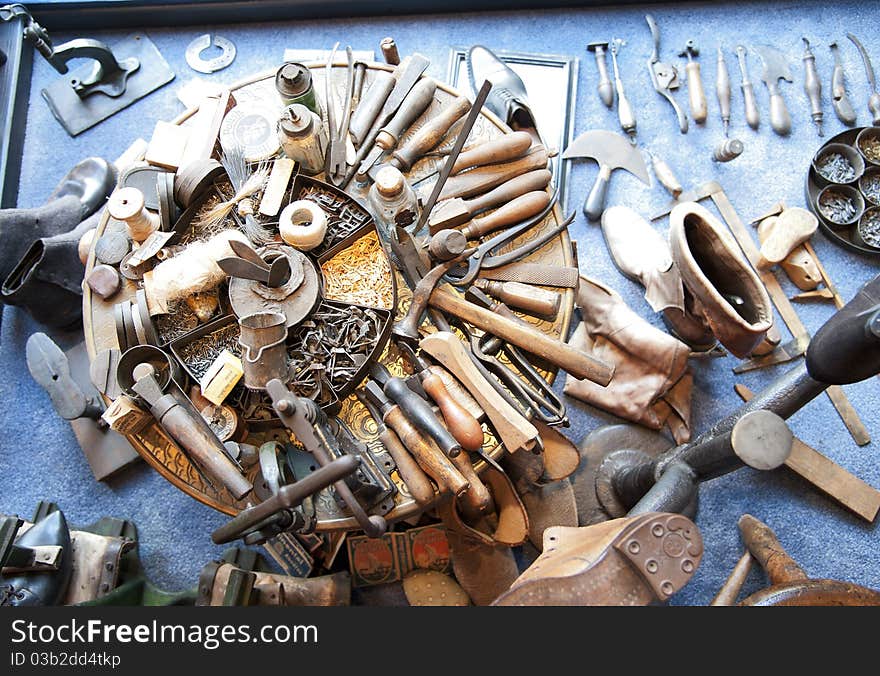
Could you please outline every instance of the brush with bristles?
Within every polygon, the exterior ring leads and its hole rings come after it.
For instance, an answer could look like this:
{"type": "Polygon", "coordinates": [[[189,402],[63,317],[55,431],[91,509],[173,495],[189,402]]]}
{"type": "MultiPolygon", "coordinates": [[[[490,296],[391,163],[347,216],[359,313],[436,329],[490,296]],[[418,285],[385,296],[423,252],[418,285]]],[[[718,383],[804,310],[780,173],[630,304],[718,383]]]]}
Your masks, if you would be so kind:
{"type": "Polygon", "coordinates": [[[253,216],[254,208],[252,197],[263,189],[269,177],[269,164],[265,161],[261,161],[253,172],[249,171],[248,164],[244,156],[243,148],[236,143],[228,148],[224,148],[220,159],[235,192],[232,198],[213,207],[200,219],[201,226],[211,229],[219,225],[235,208],[242,219],[241,231],[255,244],[264,244],[272,239],[272,233],[262,226],[253,216]]]}

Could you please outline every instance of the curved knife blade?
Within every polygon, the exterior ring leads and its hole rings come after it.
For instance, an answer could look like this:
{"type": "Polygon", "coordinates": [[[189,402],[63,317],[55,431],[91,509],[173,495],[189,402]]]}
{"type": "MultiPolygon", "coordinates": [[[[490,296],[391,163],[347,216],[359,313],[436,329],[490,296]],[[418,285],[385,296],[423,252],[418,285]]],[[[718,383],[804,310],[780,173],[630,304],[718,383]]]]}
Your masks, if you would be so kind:
{"type": "Polygon", "coordinates": [[[863,61],[868,81],[872,91],[876,91],[876,82],[874,70],[868,54],[865,48],[858,38],[851,33],[847,33],[848,39],[856,46],[859,51],[863,61]]]}

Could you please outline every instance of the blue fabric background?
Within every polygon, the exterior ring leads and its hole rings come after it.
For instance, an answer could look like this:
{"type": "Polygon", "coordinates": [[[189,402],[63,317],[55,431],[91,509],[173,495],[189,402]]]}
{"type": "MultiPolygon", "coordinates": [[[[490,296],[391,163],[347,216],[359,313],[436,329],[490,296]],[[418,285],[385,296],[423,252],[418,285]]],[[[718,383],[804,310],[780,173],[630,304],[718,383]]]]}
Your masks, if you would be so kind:
{"type": "MultiPolygon", "coordinates": [[[[358,49],[377,49],[381,37],[394,35],[402,54],[416,49],[431,59],[430,76],[445,78],[450,46],[469,46],[479,41],[494,49],[579,56],[576,134],[595,127],[618,131],[616,113],[603,107],[595,93],[596,65],[584,48],[589,41],[619,37],[628,41],[621,54],[622,76],[638,117],[640,144],[667,159],[687,188],[714,178],[721,182],[742,218],[748,221],[782,198],[790,205],[803,205],[804,171],[819,144],[803,90],[802,35],[812,40],[824,88],[826,137],[843,130],[828,101],[833,60],[826,45],[834,38],[840,43],[851,96],[862,126],[870,123],[865,75],[859,56],[844,34],[853,29],[865,42],[880,69],[880,50],[872,39],[878,15],[875,3],[739,3],[651,8],[662,32],[662,60],[683,64],[675,55],[692,38],[703,50],[701,61],[710,110],[709,123],[680,136],[670,107],[652,89],[646,64],[651,52],[650,32],[639,7],[574,10],[218,26],[216,30],[236,44],[239,56],[227,70],[203,77],[188,68],[183,53],[190,40],[213,26],[148,31],[178,77],[171,84],[73,140],[52,117],[38,90],[59,75],[42,59],[35,59],[19,200],[20,207],[39,206],[70,166],[89,154],[113,158],[139,136],[149,139],[156,121],[172,119],[184,109],[175,96],[176,89],[194,76],[227,84],[280,63],[284,48],[328,48],[337,39],[358,49]],[[757,133],[745,125],[734,47],[738,44],[774,44],[788,55],[796,82],[781,85],[793,119],[793,134],[784,140],[771,132],[768,121],[768,99],[757,57],[749,56],[750,68],[761,111],[763,124],[757,133]],[[729,164],[713,164],[710,149],[722,138],[714,87],[716,47],[724,46],[734,90],[731,136],[745,141],[745,154],[729,164]]],[[[209,533],[224,517],[184,495],[142,464],[103,485],[94,481],[68,425],[55,415],[43,390],[29,377],[24,360],[24,341],[38,328],[22,310],[6,308],[3,317],[0,392],[0,510],[28,515],[39,498],[57,500],[72,523],[87,523],[104,514],[133,519],[140,529],[142,554],[149,576],[169,589],[195,585],[200,566],[222,551],[210,543],[209,533]]],[[[771,524],[786,547],[812,576],[838,578],[880,588],[877,530],[836,505],[786,469],[763,473],[747,468],[702,485],[699,525],[707,546],[703,562],[690,584],[672,601],[677,604],[707,604],[743,551],[735,521],[746,511],[771,524]]],[[[880,487],[880,464],[875,443],[858,449],[824,395],[790,420],[794,433],[875,487],[880,487]]],[[[734,358],[695,363],[694,429],[697,434],[738,406],[731,369],[734,358]]],[[[659,325],[636,285],[623,278],[612,265],[597,226],[587,224],[580,212],[570,231],[579,244],[581,271],[617,289],[633,307],[659,325]]],[[[817,234],[813,245],[846,299],[878,271],[878,262],[845,252],[817,234]]],[[[645,186],[629,175],[613,175],[608,204],[627,204],[646,215],[669,200],[661,185],[645,186]]],[[[880,436],[877,380],[845,388],[871,433],[880,436]]],[[[571,400],[572,427],[566,432],[575,441],[614,418],[571,400]]],[[[571,176],[569,205],[578,207],[597,172],[594,163],[577,163],[571,176]]],[[[813,332],[833,313],[830,304],[800,305],[797,311],[813,332]]],[[[757,391],[785,366],[744,375],[741,381],[757,391]]],[[[763,587],[763,575],[753,571],[746,592],[763,587]]],[[[112,44],[126,32],[88,34],[112,44]]],[[[675,95],[683,107],[688,93],[684,87],[675,95]]],[[[53,33],[55,44],[75,36],[53,33]]],[[[783,278],[783,286],[792,294],[796,289],[783,278]]]]}

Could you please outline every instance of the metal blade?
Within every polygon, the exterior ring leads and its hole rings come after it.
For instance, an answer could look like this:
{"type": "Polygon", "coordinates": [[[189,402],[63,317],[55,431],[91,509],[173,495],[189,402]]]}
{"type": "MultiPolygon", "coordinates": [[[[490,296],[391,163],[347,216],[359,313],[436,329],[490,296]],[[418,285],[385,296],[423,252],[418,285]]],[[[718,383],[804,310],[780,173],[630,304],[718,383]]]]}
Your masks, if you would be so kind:
{"type": "Polygon", "coordinates": [[[789,362],[803,355],[809,344],[809,338],[805,336],[800,336],[784,344],[779,345],[769,354],[747,360],[733,368],[733,372],[738,374],[770,366],[789,362]]]}
{"type": "Polygon", "coordinates": [[[594,159],[599,165],[608,165],[612,169],[623,169],[634,175],[645,184],[649,183],[647,166],[641,153],[637,147],[632,146],[628,138],[620,134],[604,130],[593,130],[582,133],[565,149],[562,159],[587,158],[594,159]]]}
{"type": "Polygon", "coordinates": [[[289,259],[285,256],[281,256],[272,262],[266,282],[267,286],[271,288],[276,288],[282,285],[289,278],[291,270],[289,259]]]}
{"type": "Polygon", "coordinates": [[[229,257],[217,260],[217,265],[227,274],[234,277],[242,278],[260,282],[264,284],[268,282],[270,272],[268,268],[260,267],[245,259],[229,257]]]}
{"type": "Polygon", "coordinates": [[[381,111],[379,117],[382,122],[380,126],[385,124],[388,120],[400,106],[407,95],[429,65],[429,60],[420,54],[412,54],[405,70],[392,90],[381,111]]]}
{"type": "Polygon", "coordinates": [[[232,250],[237,256],[250,262],[257,266],[262,267],[268,272],[269,267],[254,249],[246,243],[231,239],[228,244],[232,250]]]}
{"type": "Polygon", "coordinates": [[[859,51],[863,61],[868,81],[872,91],[876,91],[876,83],[874,70],[868,54],[865,48],[857,37],[850,33],[847,33],[847,37],[852,41],[859,51]]]}
{"type": "Polygon", "coordinates": [[[776,48],[764,45],[752,47],[761,59],[763,66],[762,79],[767,85],[772,87],[779,79],[783,79],[789,82],[793,82],[793,78],[788,61],[783,53],[776,48]]]}

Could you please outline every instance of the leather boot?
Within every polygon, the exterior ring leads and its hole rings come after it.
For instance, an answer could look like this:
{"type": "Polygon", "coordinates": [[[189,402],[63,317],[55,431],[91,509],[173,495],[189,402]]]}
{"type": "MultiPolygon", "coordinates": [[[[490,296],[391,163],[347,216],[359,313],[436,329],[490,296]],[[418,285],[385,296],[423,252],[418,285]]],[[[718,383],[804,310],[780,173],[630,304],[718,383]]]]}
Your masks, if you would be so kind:
{"type": "Polygon", "coordinates": [[[215,561],[204,566],[199,581],[199,594],[196,604],[201,606],[246,605],[275,606],[350,606],[351,590],[351,579],[349,573],[345,572],[310,578],[302,578],[259,571],[245,571],[230,563],[215,561]],[[233,584],[239,585],[250,576],[254,577],[245,584],[252,585],[252,591],[241,598],[232,599],[226,598],[233,584]]]}
{"type": "Polygon", "coordinates": [[[742,254],[734,238],[708,210],[693,201],[676,205],[670,215],[670,229],[669,238],[673,259],[678,267],[685,285],[696,301],[696,311],[703,315],[716,338],[735,356],[744,358],[762,341],[772,322],[772,313],[769,296],[761,281],[742,254]]]}
{"type": "Polygon", "coordinates": [[[79,238],[86,232],[96,226],[100,214],[95,214],[71,230],[56,236],[38,239],[33,242],[12,270],[2,281],[0,288],[0,297],[4,303],[25,308],[38,322],[51,327],[66,328],[79,321],[82,315],[82,283],[85,269],[78,255],[79,238]]]}
{"type": "Polygon", "coordinates": [[[657,601],[665,602],[688,582],[699,565],[703,551],[702,539],[696,525],[684,516],[666,513],[651,513],[632,517],[626,517],[584,527],[557,527],[546,529],[544,537],[544,553],[492,605],[560,606],[565,605],[645,605],[657,601]]]}
{"type": "Polygon", "coordinates": [[[569,342],[572,346],[585,351],[604,362],[614,366],[614,376],[606,388],[586,380],[579,380],[569,374],[563,392],[626,419],[659,431],[673,416],[678,419],[669,424],[680,444],[689,439],[690,405],[689,379],[685,377],[690,350],[684,343],[654,327],[630,309],[617,293],[581,275],[577,292],[577,302],[583,318],[569,342]]]}
{"type": "Polygon", "coordinates": [[[0,575],[0,606],[55,606],[63,602],[71,578],[72,566],[71,541],[67,523],[62,512],[58,510],[44,517],[16,539],[14,544],[23,547],[50,546],[61,546],[62,552],[58,570],[33,572],[9,575],[0,575]]]}
{"type": "Polygon", "coordinates": [[[529,103],[525,85],[520,77],[498,57],[487,48],[481,45],[475,45],[469,51],[467,57],[467,69],[471,87],[474,92],[478,92],[483,82],[487,80],[493,85],[485,103],[488,109],[515,131],[527,131],[533,136],[536,142],[541,142],[537,130],[537,126],[529,103]]]}

